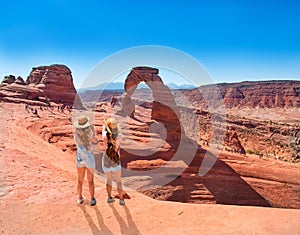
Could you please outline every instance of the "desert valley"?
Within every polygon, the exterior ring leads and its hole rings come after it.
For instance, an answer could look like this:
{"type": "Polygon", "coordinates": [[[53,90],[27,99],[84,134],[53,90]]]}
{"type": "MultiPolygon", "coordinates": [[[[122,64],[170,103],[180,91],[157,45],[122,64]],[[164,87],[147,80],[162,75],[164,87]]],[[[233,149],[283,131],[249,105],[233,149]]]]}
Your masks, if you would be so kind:
{"type": "Polygon", "coordinates": [[[1,135],[0,142],[0,229],[3,234],[198,234],[300,234],[300,81],[269,81],[229,83],[202,86],[194,89],[174,90],[168,88],[160,77],[158,69],[145,67],[132,68],[128,76],[124,78],[124,91],[102,90],[76,93],[70,69],[63,65],[34,67],[26,80],[12,75],[5,77],[0,86],[1,135]],[[73,117],[80,113],[87,113],[93,121],[100,143],[95,149],[96,165],[96,195],[98,203],[94,209],[86,203],[81,206],[77,206],[75,156],[76,146],[73,140],[73,117]],[[105,181],[100,164],[103,151],[101,132],[104,119],[112,115],[119,120],[124,136],[121,152],[123,182],[128,196],[128,202],[124,208],[114,205],[107,205],[105,201],[105,181]],[[149,88],[136,89],[139,83],[145,83],[149,88]]]}

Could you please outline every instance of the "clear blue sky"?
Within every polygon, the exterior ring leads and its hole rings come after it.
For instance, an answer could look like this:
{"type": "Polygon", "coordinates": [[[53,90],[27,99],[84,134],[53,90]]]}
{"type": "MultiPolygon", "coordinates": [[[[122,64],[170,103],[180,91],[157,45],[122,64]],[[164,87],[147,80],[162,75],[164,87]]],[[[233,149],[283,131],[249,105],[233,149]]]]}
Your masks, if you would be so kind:
{"type": "Polygon", "coordinates": [[[175,48],[189,54],[201,62],[208,70],[215,82],[253,80],[278,79],[300,79],[300,1],[277,0],[271,1],[229,1],[222,0],[214,1],[165,1],[161,0],[143,1],[133,1],[55,0],[17,1],[0,1],[0,79],[9,74],[20,75],[26,79],[30,72],[32,67],[57,63],[65,64],[72,70],[75,83],[77,88],[91,69],[100,61],[115,52],[131,47],[145,45],[160,45],[175,48]]]}

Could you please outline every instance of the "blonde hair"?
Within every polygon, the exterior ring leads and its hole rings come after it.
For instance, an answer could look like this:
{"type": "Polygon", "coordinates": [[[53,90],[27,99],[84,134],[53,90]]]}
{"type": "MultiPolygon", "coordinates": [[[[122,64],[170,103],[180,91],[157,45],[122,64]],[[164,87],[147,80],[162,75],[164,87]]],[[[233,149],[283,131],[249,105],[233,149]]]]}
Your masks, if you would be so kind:
{"type": "Polygon", "coordinates": [[[85,128],[76,128],[76,132],[79,138],[79,139],[83,145],[87,150],[88,152],[90,149],[90,137],[93,132],[92,128],[93,127],[89,126],[85,128]]]}
{"type": "Polygon", "coordinates": [[[116,138],[119,133],[120,128],[119,127],[117,120],[113,118],[108,118],[104,120],[105,128],[105,130],[108,132],[106,133],[107,139],[107,145],[106,154],[113,163],[118,164],[120,160],[119,157],[117,146],[116,138]],[[112,125],[116,126],[114,127],[116,128],[112,128],[112,125]],[[113,130],[116,129],[116,131],[113,130]]]}
{"type": "Polygon", "coordinates": [[[111,130],[113,130],[112,125],[114,125],[117,129],[119,133],[120,126],[119,128],[119,126],[117,120],[113,118],[108,118],[104,120],[106,130],[110,133],[114,132],[111,130]]]}

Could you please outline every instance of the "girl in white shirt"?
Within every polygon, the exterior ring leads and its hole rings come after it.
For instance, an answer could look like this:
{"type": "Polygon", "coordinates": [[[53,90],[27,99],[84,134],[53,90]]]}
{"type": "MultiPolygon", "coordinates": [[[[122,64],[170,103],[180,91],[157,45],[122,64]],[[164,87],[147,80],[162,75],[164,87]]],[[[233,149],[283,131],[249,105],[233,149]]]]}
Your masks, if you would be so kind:
{"type": "Polygon", "coordinates": [[[121,180],[121,173],[120,150],[120,143],[122,136],[120,132],[120,128],[117,122],[114,118],[108,118],[104,120],[103,130],[102,131],[103,143],[105,151],[103,155],[102,162],[102,168],[105,174],[107,179],[106,188],[108,196],[107,200],[108,204],[114,201],[114,199],[111,194],[112,188],[112,175],[115,179],[117,184],[117,189],[120,199],[120,205],[126,205],[123,196],[123,192],[121,180]]]}

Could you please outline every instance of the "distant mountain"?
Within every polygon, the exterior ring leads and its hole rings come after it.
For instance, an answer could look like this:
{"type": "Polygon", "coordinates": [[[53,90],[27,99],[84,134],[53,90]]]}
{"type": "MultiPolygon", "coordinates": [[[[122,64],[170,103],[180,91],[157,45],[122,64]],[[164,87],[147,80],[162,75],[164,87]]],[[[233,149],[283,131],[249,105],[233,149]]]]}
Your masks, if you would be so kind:
{"type": "MultiPolygon", "coordinates": [[[[168,87],[169,87],[169,89],[173,90],[188,89],[192,89],[197,88],[197,87],[191,84],[186,84],[178,85],[174,83],[169,83],[165,85],[168,87]]],[[[149,89],[149,86],[148,85],[144,83],[140,83],[137,88],[138,89],[149,89]]]]}
{"type": "Polygon", "coordinates": [[[92,87],[83,88],[77,89],[77,90],[78,93],[82,93],[88,91],[96,91],[100,90],[117,91],[123,91],[124,89],[124,83],[122,82],[109,82],[111,83],[106,82],[99,85],[92,87]]]}
{"type": "Polygon", "coordinates": [[[172,83],[168,83],[167,86],[171,89],[193,89],[197,87],[191,84],[185,84],[179,85],[172,83]]]}
{"type": "MultiPolygon", "coordinates": [[[[124,89],[124,83],[122,82],[114,82],[108,83],[106,82],[99,85],[92,87],[85,88],[81,88],[77,90],[78,93],[82,93],[86,91],[95,91],[99,90],[116,91],[123,91],[124,89]]],[[[193,89],[197,87],[191,84],[186,84],[178,85],[173,83],[169,83],[165,85],[167,86],[171,89],[193,89]]],[[[150,88],[144,83],[140,83],[137,88],[137,89],[141,89],[150,88]]]]}

